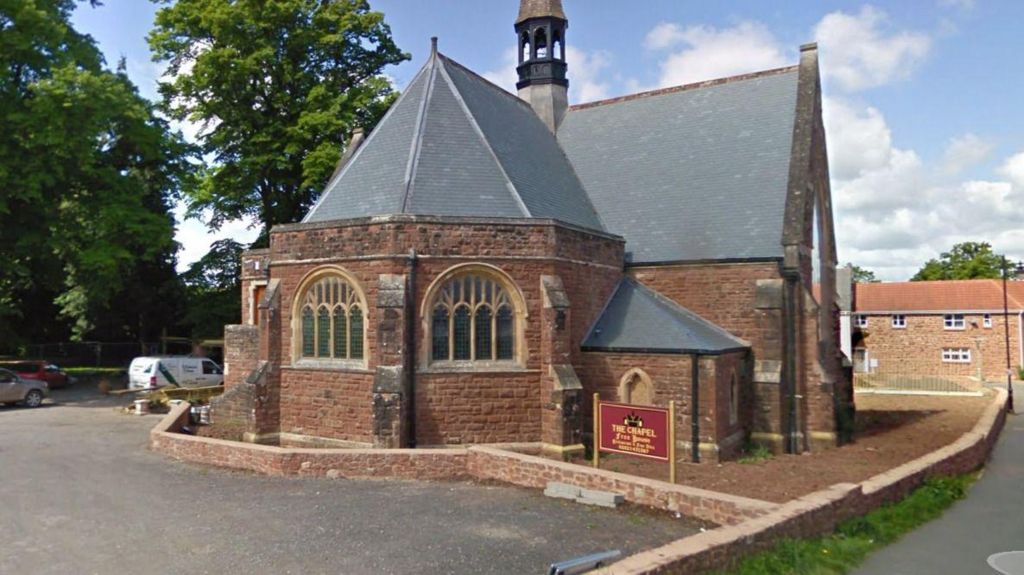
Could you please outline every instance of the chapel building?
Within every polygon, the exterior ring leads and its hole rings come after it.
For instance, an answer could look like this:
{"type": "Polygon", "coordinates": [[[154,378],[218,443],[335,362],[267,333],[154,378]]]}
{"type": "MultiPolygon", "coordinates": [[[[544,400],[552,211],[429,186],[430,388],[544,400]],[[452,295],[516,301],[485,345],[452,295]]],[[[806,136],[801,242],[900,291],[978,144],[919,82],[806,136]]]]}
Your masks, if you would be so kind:
{"type": "Polygon", "coordinates": [[[426,62],[371,134],[355,134],[320,198],[301,222],[272,228],[269,248],[243,255],[243,325],[226,327],[226,394],[214,404],[214,421],[241,421],[249,441],[302,445],[427,447],[526,442],[559,453],[581,450],[591,434],[592,397],[656,407],[675,401],[678,452],[697,462],[732,458],[750,441],[794,453],[840,444],[852,426],[853,391],[838,343],[834,232],[816,46],[804,45],[794,66],[569,106],[567,94],[572,62],[566,58],[568,20],[559,0],[522,0],[514,28],[519,51],[518,94],[510,94],[437,50],[436,41],[426,62]]]}

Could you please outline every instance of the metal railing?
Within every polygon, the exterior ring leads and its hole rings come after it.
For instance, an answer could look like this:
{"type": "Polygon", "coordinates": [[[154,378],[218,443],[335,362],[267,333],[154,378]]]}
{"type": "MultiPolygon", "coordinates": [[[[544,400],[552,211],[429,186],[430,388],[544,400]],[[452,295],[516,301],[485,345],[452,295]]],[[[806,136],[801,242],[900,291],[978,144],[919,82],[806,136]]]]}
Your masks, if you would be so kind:
{"type": "Polygon", "coordinates": [[[974,366],[969,363],[921,362],[897,360],[888,360],[857,364],[854,371],[854,390],[860,393],[876,393],[938,395],[980,395],[985,382],[974,366]]]}

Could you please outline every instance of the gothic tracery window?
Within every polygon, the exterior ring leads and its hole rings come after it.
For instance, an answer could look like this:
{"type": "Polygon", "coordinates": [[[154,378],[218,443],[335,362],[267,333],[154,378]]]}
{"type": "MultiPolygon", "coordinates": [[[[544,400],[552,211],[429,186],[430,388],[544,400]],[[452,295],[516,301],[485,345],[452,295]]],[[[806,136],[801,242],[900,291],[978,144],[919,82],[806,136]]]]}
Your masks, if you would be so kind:
{"type": "Polygon", "coordinates": [[[515,357],[515,314],[509,292],[501,282],[483,275],[465,274],[448,279],[438,291],[432,302],[429,324],[431,331],[430,343],[431,347],[430,358],[434,361],[512,361],[515,357]]]}
{"type": "Polygon", "coordinates": [[[300,295],[299,321],[296,334],[301,343],[297,346],[303,359],[361,360],[364,355],[364,310],[355,288],[343,277],[336,275],[328,275],[309,285],[300,295]]]}

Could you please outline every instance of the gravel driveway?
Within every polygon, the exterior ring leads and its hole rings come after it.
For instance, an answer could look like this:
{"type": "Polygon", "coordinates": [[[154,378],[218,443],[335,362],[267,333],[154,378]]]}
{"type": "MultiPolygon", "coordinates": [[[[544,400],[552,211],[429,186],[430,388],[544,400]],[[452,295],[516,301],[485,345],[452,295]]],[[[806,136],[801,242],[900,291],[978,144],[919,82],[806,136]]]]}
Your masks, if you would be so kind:
{"type": "Polygon", "coordinates": [[[551,499],[529,490],[465,483],[384,482],[270,477],[205,468],[172,461],[147,451],[148,432],[160,416],[128,416],[114,410],[127,398],[102,397],[80,388],[54,391],[53,404],[36,409],[0,407],[0,573],[438,573],[545,573],[549,563],[597,551],[619,548],[628,554],[694,533],[693,524],[643,510],[609,511],[551,499]]]}

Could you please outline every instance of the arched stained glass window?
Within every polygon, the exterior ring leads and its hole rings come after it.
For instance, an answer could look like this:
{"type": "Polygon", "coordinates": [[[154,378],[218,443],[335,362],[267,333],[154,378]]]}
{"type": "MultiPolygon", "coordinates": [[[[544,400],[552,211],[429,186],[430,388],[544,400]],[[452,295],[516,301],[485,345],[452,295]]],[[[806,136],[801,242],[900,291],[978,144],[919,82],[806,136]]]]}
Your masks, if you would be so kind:
{"type": "Polygon", "coordinates": [[[480,306],[477,310],[474,318],[475,334],[475,354],[474,359],[481,360],[492,359],[494,352],[492,348],[493,336],[492,315],[489,306],[480,306]]]}
{"type": "Polygon", "coordinates": [[[302,355],[305,357],[310,357],[314,355],[315,335],[315,329],[312,309],[307,307],[302,310],[302,324],[301,328],[302,346],[302,355]]]}
{"type": "Polygon", "coordinates": [[[330,331],[331,319],[326,307],[321,307],[318,312],[317,333],[320,337],[317,338],[317,357],[331,357],[330,339],[330,331]]]}
{"type": "Polygon", "coordinates": [[[331,359],[364,359],[364,332],[365,318],[358,294],[352,285],[344,278],[339,275],[327,275],[305,288],[299,297],[301,304],[299,332],[300,343],[298,347],[302,358],[331,359]]]}
{"type": "Polygon", "coordinates": [[[513,302],[507,289],[500,281],[488,275],[468,273],[453,277],[442,284],[431,303],[430,330],[430,357],[432,361],[509,361],[515,359],[516,323],[513,302]]]}
{"type": "Polygon", "coordinates": [[[363,335],[363,316],[362,311],[358,305],[354,305],[350,308],[349,315],[349,321],[351,337],[349,349],[349,357],[352,359],[362,359],[364,354],[363,335]],[[354,334],[359,334],[357,338],[354,334]]]}
{"type": "Polygon", "coordinates": [[[434,310],[432,317],[432,354],[431,356],[433,360],[445,360],[449,359],[449,315],[447,307],[439,305],[434,310]]]}
{"type": "Polygon", "coordinates": [[[514,353],[514,320],[512,312],[509,306],[502,306],[498,311],[496,318],[496,355],[498,360],[508,360],[513,359],[514,353]]]}

